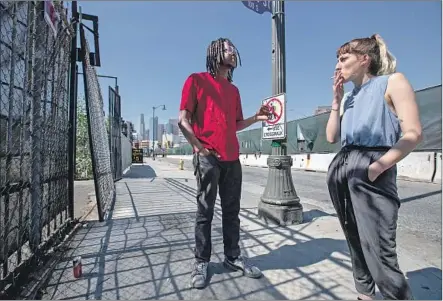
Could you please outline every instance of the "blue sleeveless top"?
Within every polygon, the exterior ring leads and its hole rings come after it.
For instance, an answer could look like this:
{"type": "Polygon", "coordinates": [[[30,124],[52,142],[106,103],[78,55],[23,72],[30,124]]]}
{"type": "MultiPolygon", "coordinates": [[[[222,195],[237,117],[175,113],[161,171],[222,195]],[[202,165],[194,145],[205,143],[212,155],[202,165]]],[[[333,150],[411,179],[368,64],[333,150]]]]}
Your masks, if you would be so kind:
{"type": "Polygon", "coordinates": [[[398,118],[392,111],[387,104],[384,96],[387,88],[388,80],[390,75],[385,75],[372,78],[361,86],[346,94],[343,100],[343,114],[341,124],[341,147],[350,145],[368,147],[392,147],[399,140],[401,133],[400,124],[398,118]]]}

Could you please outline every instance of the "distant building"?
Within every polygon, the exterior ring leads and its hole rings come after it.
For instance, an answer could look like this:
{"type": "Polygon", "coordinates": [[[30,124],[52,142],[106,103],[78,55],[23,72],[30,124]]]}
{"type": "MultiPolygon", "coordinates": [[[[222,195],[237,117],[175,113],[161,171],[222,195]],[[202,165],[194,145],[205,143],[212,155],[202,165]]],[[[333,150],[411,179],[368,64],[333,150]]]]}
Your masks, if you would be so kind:
{"type": "Polygon", "coordinates": [[[157,127],[157,133],[156,133],[157,135],[155,140],[161,141],[159,142],[161,143],[163,135],[165,132],[165,125],[163,124],[158,124],[157,127]]]}
{"type": "Polygon", "coordinates": [[[173,130],[173,125],[169,123],[165,124],[165,130],[166,134],[172,134],[173,130]]]}
{"type": "Polygon", "coordinates": [[[181,131],[179,131],[178,138],[179,136],[179,141],[177,142],[181,145],[189,143],[188,142],[187,140],[181,131]]]}
{"type": "Polygon", "coordinates": [[[144,139],[145,135],[145,130],[146,130],[144,118],[144,114],[142,114],[144,113],[140,114],[140,131],[138,132],[139,136],[139,139],[144,139]]]}
{"type": "Polygon", "coordinates": [[[134,126],[132,122],[130,121],[123,121],[122,128],[122,132],[125,136],[129,138],[131,142],[134,138],[133,136],[135,132],[134,126]]]}
{"type": "Polygon", "coordinates": [[[158,118],[156,115],[153,119],[151,116],[149,123],[150,134],[152,136],[148,138],[151,140],[158,140],[158,135],[157,137],[158,131],[158,118]]]}
{"type": "Polygon", "coordinates": [[[178,123],[178,119],[169,119],[167,124],[166,125],[166,133],[169,134],[178,135],[179,133],[178,123]]]}
{"type": "Polygon", "coordinates": [[[332,106],[318,106],[314,112],[314,115],[316,115],[330,112],[332,108],[332,106]]]}

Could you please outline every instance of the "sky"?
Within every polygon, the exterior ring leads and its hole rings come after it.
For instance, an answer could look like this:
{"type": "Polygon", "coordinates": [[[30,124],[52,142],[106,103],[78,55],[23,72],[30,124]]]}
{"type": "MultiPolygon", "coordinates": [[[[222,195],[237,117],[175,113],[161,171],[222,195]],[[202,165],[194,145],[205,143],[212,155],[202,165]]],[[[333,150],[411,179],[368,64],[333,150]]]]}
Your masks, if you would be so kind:
{"type": "MultiPolygon", "coordinates": [[[[139,127],[140,113],[144,113],[147,129],[153,106],[166,105],[166,111],[155,110],[161,124],[172,118],[177,118],[183,83],[191,73],[205,71],[206,49],[210,42],[220,37],[229,37],[240,52],[242,65],[234,72],[234,83],[240,90],[245,118],[255,114],[263,99],[272,96],[271,14],[260,15],[246,8],[241,1],[78,1],[83,13],[99,16],[99,30],[101,66],[97,68],[97,73],[117,77],[122,104],[122,117],[133,122],[137,131],[139,127]]],[[[397,58],[397,70],[405,74],[415,90],[441,84],[442,48],[441,1],[285,1],[286,43],[287,121],[312,115],[317,106],[330,105],[332,98],[332,77],[336,61],[336,49],[345,42],[358,37],[366,37],[378,32],[383,37],[389,49],[397,58]]],[[[113,79],[100,79],[107,114],[108,86],[115,84],[113,79]]],[[[352,89],[352,84],[346,84],[345,91],[352,89]]]]}

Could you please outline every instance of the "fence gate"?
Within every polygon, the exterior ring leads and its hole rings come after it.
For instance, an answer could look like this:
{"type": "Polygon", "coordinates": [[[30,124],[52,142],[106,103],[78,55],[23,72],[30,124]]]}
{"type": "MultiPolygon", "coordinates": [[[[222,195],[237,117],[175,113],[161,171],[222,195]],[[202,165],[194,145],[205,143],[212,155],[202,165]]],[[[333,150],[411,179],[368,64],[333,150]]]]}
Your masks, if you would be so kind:
{"type": "Polygon", "coordinates": [[[43,260],[47,251],[54,243],[69,223],[68,210],[68,156],[69,104],[69,90],[70,43],[73,31],[62,5],[54,0],[54,8],[60,18],[55,28],[50,28],[43,18],[43,1],[0,1],[0,51],[1,55],[0,72],[0,257],[0,294],[12,284],[16,284],[21,274],[25,275],[36,264],[43,260]]]}
{"type": "Polygon", "coordinates": [[[86,110],[87,114],[91,156],[97,204],[97,209],[100,221],[104,221],[115,198],[115,189],[111,164],[111,156],[109,146],[103,106],[103,99],[95,67],[91,65],[90,59],[91,55],[88,42],[85,36],[84,26],[80,26],[80,33],[81,47],[82,51],[81,55],[83,70],[83,75],[85,94],[86,110]]]}
{"type": "Polygon", "coordinates": [[[121,107],[120,96],[116,90],[109,86],[109,143],[111,155],[111,164],[113,175],[114,182],[121,179],[123,174],[122,165],[122,158],[121,135],[122,130],[121,123],[121,107]]]}

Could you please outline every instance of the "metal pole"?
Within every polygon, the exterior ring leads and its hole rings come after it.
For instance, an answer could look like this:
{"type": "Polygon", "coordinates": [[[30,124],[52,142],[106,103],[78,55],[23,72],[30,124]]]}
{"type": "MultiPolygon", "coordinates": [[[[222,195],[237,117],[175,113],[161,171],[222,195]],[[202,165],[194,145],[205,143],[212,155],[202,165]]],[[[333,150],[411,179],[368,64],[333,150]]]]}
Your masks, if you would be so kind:
{"type": "Polygon", "coordinates": [[[155,160],[154,151],[154,136],[155,128],[154,130],[155,126],[154,127],[155,119],[155,109],[157,108],[153,107],[152,124],[152,154],[153,160],[155,160]]]}
{"type": "MultiPolygon", "coordinates": [[[[118,93],[118,78],[114,76],[101,75],[97,75],[97,77],[101,78],[105,78],[114,79],[115,81],[115,88],[118,93]]],[[[77,74],[81,75],[84,74],[80,72],[77,74]]]]}
{"type": "MultiPolygon", "coordinates": [[[[42,100],[44,75],[43,73],[45,54],[45,42],[44,35],[41,34],[33,39],[34,63],[32,72],[33,76],[32,90],[33,96],[31,103],[31,112],[32,112],[30,124],[31,148],[31,187],[30,224],[30,247],[33,253],[38,255],[39,249],[39,245],[41,241],[41,229],[42,201],[43,201],[41,176],[42,172],[41,139],[42,133],[41,104],[42,100]]],[[[34,20],[35,32],[42,31],[46,25],[40,12],[43,8],[43,2],[36,2],[34,8],[34,12],[33,16],[34,20]]]]}
{"type": "MultiPolygon", "coordinates": [[[[303,208],[295,190],[292,178],[291,167],[293,163],[291,157],[287,155],[286,140],[273,140],[271,147],[271,154],[268,158],[267,162],[268,166],[268,175],[267,184],[258,207],[258,215],[266,220],[268,219],[281,225],[296,224],[303,222],[303,208]]],[[[286,92],[286,72],[285,49],[285,18],[284,1],[272,1],[272,56],[273,68],[272,89],[274,95],[286,92]]]]}
{"type": "Polygon", "coordinates": [[[78,26],[77,5],[77,1],[72,1],[72,12],[74,33],[71,40],[70,67],[70,84],[69,91],[70,95],[69,114],[69,122],[70,126],[68,134],[69,139],[68,144],[68,209],[69,217],[72,221],[74,218],[74,181],[75,177],[76,155],[76,128],[77,124],[76,120],[77,116],[77,30],[78,26]]]}

